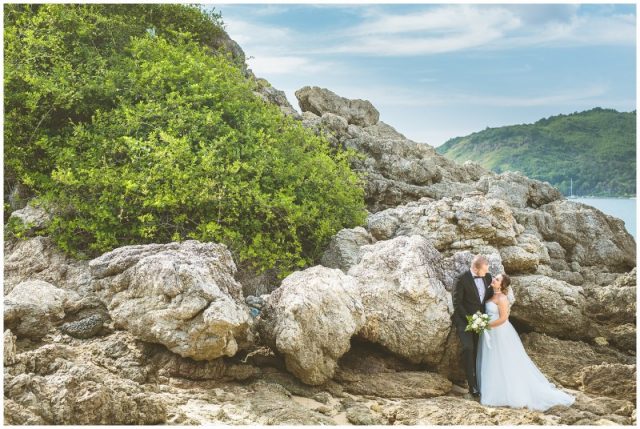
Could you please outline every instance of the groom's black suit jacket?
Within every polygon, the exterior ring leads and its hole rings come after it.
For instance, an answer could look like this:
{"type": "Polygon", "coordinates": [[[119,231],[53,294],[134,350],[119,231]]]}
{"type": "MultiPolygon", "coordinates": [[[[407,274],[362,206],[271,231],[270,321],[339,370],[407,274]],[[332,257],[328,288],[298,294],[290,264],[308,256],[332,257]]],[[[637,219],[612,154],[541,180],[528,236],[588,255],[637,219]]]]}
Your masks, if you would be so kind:
{"type": "Polygon", "coordinates": [[[484,303],[493,296],[493,289],[491,286],[492,277],[489,272],[484,276],[485,290],[484,300],[481,302],[477,288],[475,284],[472,272],[468,269],[458,277],[452,295],[454,310],[452,317],[452,321],[455,325],[463,329],[467,326],[467,321],[465,316],[473,314],[477,311],[484,312],[484,303]]]}

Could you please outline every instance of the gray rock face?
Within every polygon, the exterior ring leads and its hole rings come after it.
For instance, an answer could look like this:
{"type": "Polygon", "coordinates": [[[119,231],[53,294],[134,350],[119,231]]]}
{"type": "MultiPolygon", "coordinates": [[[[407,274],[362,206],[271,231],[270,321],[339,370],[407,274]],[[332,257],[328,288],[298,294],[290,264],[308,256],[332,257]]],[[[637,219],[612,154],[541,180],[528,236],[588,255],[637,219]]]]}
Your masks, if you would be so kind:
{"type": "Polygon", "coordinates": [[[37,236],[29,239],[12,242],[5,241],[4,280],[4,291],[5,295],[9,294],[14,287],[21,282],[29,280],[41,280],[63,289],[76,291],[82,296],[90,294],[90,276],[87,261],[79,261],[68,257],[58,250],[50,238],[42,236],[37,236]]]}
{"type": "Polygon", "coordinates": [[[366,323],[357,335],[371,342],[379,344],[413,362],[421,362],[435,365],[440,362],[451,325],[451,316],[453,309],[451,297],[442,283],[441,256],[429,241],[418,235],[399,237],[362,246],[360,262],[349,269],[348,274],[357,279],[359,294],[365,307],[366,323]]]}
{"type": "Polygon", "coordinates": [[[316,87],[306,86],[294,92],[297,98],[301,109],[304,112],[309,111],[319,116],[327,112],[336,114],[345,118],[349,124],[364,126],[368,126],[376,124],[379,119],[379,112],[369,101],[358,99],[351,100],[337,95],[328,89],[316,87]]]}
{"type": "Polygon", "coordinates": [[[25,226],[29,228],[29,231],[33,231],[41,229],[47,226],[50,222],[52,218],[51,214],[41,206],[34,205],[30,202],[23,208],[16,210],[11,213],[10,218],[15,218],[20,220],[25,226]]]}
{"type": "Polygon", "coordinates": [[[17,360],[16,355],[16,336],[12,333],[10,329],[5,329],[4,334],[3,360],[5,366],[14,364],[17,360]]]}
{"type": "Polygon", "coordinates": [[[430,240],[438,250],[455,249],[463,249],[477,250],[481,246],[505,246],[518,244],[517,235],[524,231],[523,227],[517,223],[508,205],[502,200],[486,198],[480,194],[463,199],[445,197],[439,200],[425,198],[369,215],[367,222],[367,230],[378,240],[385,240],[401,235],[419,234],[430,240]]]}
{"type": "Polygon", "coordinates": [[[284,279],[280,287],[269,296],[263,309],[258,327],[261,337],[274,349],[284,355],[287,368],[304,382],[313,385],[321,384],[333,376],[337,360],[350,349],[350,338],[364,325],[364,308],[359,298],[355,278],[345,275],[342,271],[317,265],[302,271],[296,271],[284,279]]]}
{"type": "MultiPolygon", "coordinates": [[[[45,345],[36,349],[19,353],[13,365],[5,368],[4,379],[5,407],[5,423],[13,425],[22,424],[56,425],[145,424],[155,424],[165,422],[167,418],[166,405],[161,398],[149,393],[139,382],[126,378],[125,366],[132,352],[121,342],[119,348],[113,348],[118,344],[107,340],[96,345],[89,343],[75,347],[57,342],[45,345]],[[93,360],[100,355],[117,355],[117,360],[104,356],[97,365],[93,360]]],[[[136,374],[143,372],[138,366],[136,374]]]]}
{"type": "Polygon", "coordinates": [[[181,356],[201,360],[233,355],[253,340],[251,328],[253,322],[243,298],[241,285],[233,278],[236,268],[230,253],[225,245],[189,240],[179,243],[122,246],[89,262],[92,278],[92,285],[107,307],[117,327],[125,328],[141,340],[162,344],[181,356]]]}
{"type": "Polygon", "coordinates": [[[542,209],[551,216],[548,226],[541,231],[544,236],[559,243],[567,252],[568,259],[583,266],[607,266],[619,272],[632,269],[636,265],[635,239],[625,230],[623,220],[605,214],[596,208],[578,202],[563,200],[546,204],[542,209]]]}
{"type": "Polygon", "coordinates": [[[527,324],[537,331],[556,336],[573,339],[585,338],[589,336],[590,320],[584,313],[586,302],[583,287],[575,286],[562,281],[539,275],[511,276],[516,301],[511,310],[510,317],[527,324]]]}
{"type": "Polygon", "coordinates": [[[14,287],[4,300],[4,319],[5,327],[9,328],[18,335],[35,339],[43,338],[55,324],[63,319],[65,314],[64,310],[66,302],[77,297],[44,281],[38,280],[30,280],[21,283],[14,287]]]}
{"type": "Polygon", "coordinates": [[[368,244],[372,244],[375,240],[362,226],[350,229],[342,229],[334,236],[324,253],[321,260],[321,265],[332,268],[338,268],[346,272],[354,265],[358,262],[359,258],[358,252],[361,247],[368,244]]]}
{"type": "Polygon", "coordinates": [[[477,189],[481,190],[485,193],[487,197],[502,199],[506,201],[510,206],[519,208],[530,207],[536,208],[553,201],[564,199],[559,190],[548,183],[529,178],[517,172],[508,171],[497,175],[484,175],[478,180],[477,189]]]}

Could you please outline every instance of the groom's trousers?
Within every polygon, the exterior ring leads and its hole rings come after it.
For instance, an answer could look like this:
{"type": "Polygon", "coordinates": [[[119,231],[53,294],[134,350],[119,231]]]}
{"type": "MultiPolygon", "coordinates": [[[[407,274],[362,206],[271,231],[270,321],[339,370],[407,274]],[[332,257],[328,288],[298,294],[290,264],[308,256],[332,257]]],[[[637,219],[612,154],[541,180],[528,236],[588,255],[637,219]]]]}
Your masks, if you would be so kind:
{"type": "Polygon", "coordinates": [[[464,367],[469,388],[469,390],[478,389],[476,374],[476,360],[478,347],[479,335],[473,332],[464,332],[465,327],[457,326],[457,332],[462,344],[462,361],[464,367]]]}

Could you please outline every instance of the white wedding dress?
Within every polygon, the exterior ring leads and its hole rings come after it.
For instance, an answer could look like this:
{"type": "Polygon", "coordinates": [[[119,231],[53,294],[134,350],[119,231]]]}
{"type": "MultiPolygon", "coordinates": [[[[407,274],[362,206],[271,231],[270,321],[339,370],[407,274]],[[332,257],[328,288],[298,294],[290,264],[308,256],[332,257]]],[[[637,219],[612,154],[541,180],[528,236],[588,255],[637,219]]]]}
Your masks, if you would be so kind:
{"type": "MultiPolygon", "coordinates": [[[[480,403],[489,406],[506,406],[516,408],[526,407],[530,409],[543,411],[555,405],[563,405],[568,406],[574,403],[575,397],[557,388],[551,383],[547,379],[528,356],[514,327],[508,320],[504,323],[488,331],[488,338],[485,332],[480,333],[476,366],[477,381],[480,394],[480,403]]],[[[491,320],[499,319],[499,312],[497,304],[487,300],[485,309],[491,320]]]]}

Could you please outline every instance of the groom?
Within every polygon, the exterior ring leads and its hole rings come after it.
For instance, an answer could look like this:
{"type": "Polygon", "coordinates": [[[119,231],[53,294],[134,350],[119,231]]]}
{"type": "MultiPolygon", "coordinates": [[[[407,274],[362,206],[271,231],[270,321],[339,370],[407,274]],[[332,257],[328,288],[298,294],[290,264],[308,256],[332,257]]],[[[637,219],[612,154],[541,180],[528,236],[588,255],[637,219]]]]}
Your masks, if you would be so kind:
{"type": "Polygon", "coordinates": [[[488,259],[481,255],[476,255],[472,260],[470,268],[462,273],[457,280],[452,295],[454,310],[452,321],[456,327],[457,332],[462,344],[462,358],[470,393],[475,397],[479,397],[476,375],[476,359],[479,335],[471,331],[464,332],[467,325],[466,315],[473,315],[476,311],[485,312],[484,304],[494,294],[491,286],[492,276],[488,271],[489,267],[488,259]]]}

